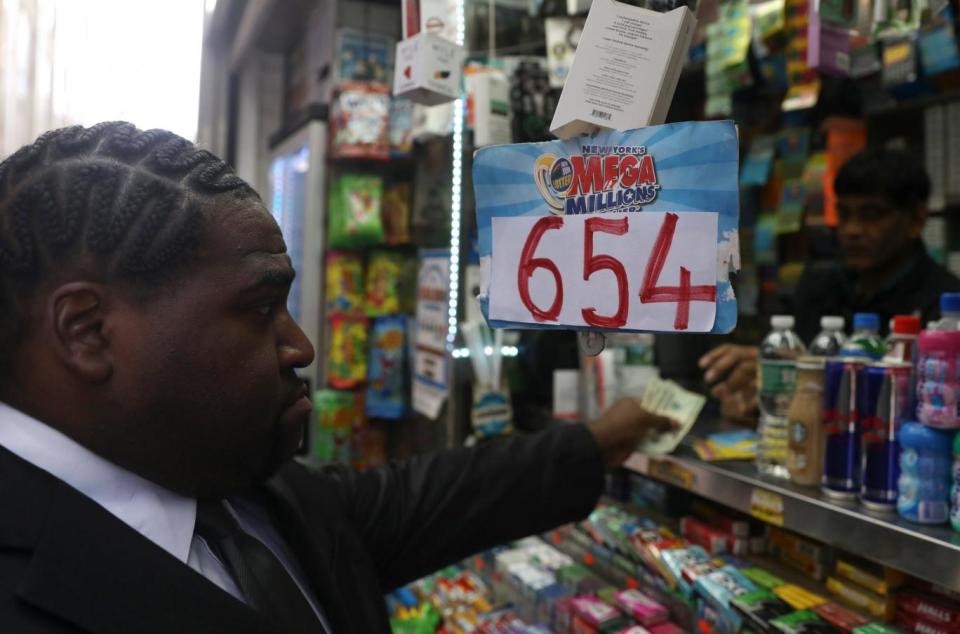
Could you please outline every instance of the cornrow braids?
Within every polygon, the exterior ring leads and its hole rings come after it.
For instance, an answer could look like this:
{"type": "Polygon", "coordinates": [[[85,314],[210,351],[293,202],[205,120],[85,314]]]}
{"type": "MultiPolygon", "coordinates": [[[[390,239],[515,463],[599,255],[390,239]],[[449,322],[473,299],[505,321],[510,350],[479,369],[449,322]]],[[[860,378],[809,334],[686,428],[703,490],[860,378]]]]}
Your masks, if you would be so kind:
{"type": "Polygon", "coordinates": [[[90,127],[74,126],[44,133],[33,143],[18,150],[0,164],[0,379],[6,378],[7,366],[21,339],[24,325],[21,304],[54,267],[68,265],[81,255],[91,262],[103,281],[123,281],[153,288],[176,276],[190,262],[204,235],[207,204],[215,197],[230,191],[241,197],[256,193],[217,156],[170,132],[156,129],[144,131],[127,122],[105,122],[90,127]]]}

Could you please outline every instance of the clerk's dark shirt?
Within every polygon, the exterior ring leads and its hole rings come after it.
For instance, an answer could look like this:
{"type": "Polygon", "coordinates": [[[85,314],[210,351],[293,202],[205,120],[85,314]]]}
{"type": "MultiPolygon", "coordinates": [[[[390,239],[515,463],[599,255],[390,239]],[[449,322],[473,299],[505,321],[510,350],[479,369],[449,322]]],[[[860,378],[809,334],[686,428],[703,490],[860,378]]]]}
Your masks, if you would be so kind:
{"type": "Polygon", "coordinates": [[[872,312],[880,314],[881,332],[886,335],[889,320],[896,315],[912,314],[920,316],[924,327],[928,321],[938,319],[940,315],[939,302],[943,292],[960,292],[960,280],[930,257],[922,242],[917,242],[912,258],[889,281],[882,289],[874,293],[866,293],[859,287],[856,275],[838,262],[822,264],[812,263],[807,267],[792,296],[787,299],[787,311],[795,316],[797,333],[808,344],[820,330],[820,317],[826,315],[839,315],[845,318],[848,330],[851,326],[853,314],[859,312],[872,312]]]}

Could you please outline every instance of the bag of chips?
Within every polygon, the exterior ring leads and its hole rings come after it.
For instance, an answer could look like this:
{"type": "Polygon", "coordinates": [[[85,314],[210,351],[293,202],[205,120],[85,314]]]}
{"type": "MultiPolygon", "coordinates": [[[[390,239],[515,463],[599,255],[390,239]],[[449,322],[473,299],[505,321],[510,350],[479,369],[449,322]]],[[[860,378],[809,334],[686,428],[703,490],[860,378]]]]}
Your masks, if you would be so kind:
{"type": "Polygon", "coordinates": [[[366,400],[366,415],[372,418],[399,419],[406,415],[407,407],[406,401],[405,338],[408,319],[404,316],[394,315],[375,319],[372,326],[366,400]]]}
{"type": "Polygon", "coordinates": [[[328,358],[328,380],[331,386],[342,389],[356,387],[365,380],[367,372],[367,356],[366,352],[367,332],[367,318],[344,315],[335,315],[330,318],[330,336],[328,358]]]}
{"type": "Polygon", "coordinates": [[[329,201],[329,246],[333,248],[354,248],[383,243],[384,238],[383,226],[381,218],[381,208],[383,185],[380,177],[368,175],[344,174],[334,179],[330,186],[329,201]]]}
{"type": "Polygon", "coordinates": [[[400,312],[399,287],[404,258],[401,254],[385,251],[376,251],[371,254],[367,268],[366,285],[366,313],[372,317],[379,317],[400,312]]]}
{"type": "Polygon", "coordinates": [[[359,255],[339,252],[331,252],[327,254],[326,279],[326,295],[327,309],[330,314],[347,314],[358,313],[362,311],[364,302],[363,277],[363,262],[359,255]]]}

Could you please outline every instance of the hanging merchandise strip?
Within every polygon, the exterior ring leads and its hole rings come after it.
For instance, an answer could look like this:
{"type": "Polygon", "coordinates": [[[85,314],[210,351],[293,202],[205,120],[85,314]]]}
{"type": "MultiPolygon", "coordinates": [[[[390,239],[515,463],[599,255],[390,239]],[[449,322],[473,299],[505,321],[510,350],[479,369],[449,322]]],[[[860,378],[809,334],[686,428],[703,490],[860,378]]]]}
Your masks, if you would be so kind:
{"type": "Polygon", "coordinates": [[[730,332],[736,324],[737,308],[728,273],[739,269],[738,224],[738,139],[733,121],[716,121],[673,124],[552,142],[508,145],[481,149],[475,156],[473,175],[476,194],[482,276],[480,298],[484,317],[495,328],[546,328],[617,331],[730,332]]]}

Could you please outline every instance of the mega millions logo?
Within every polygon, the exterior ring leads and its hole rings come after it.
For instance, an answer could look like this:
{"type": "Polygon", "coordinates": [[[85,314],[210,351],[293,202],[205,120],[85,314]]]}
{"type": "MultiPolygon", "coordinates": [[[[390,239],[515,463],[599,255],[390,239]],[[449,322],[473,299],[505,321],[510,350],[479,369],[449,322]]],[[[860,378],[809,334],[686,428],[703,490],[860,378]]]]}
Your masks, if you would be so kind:
{"type": "Polygon", "coordinates": [[[642,206],[654,202],[660,189],[653,157],[647,153],[645,146],[626,146],[582,145],[580,154],[564,157],[551,154],[543,154],[535,161],[534,176],[538,190],[554,214],[580,214],[617,211],[621,212],[640,211],[642,206]]]}

